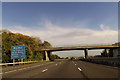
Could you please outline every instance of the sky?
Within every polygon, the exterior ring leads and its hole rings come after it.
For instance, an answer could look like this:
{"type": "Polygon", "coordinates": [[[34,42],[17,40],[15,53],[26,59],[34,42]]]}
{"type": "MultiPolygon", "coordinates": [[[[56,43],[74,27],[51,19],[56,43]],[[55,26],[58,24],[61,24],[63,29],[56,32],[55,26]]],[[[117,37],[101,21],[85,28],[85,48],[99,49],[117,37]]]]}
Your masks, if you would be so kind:
{"type": "MultiPolygon", "coordinates": [[[[68,46],[83,45],[108,44],[112,44],[118,41],[118,3],[116,2],[3,2],[2,5],[2,21],[3,29],[7,29],[14,33],[21,33],[26,35],[38,37],[43,41],[45,40],[50,42],[53,46],[68,46]]],[[[61,56],[81,56],[83,55],[83,51],[64,51],[60,52],[56,52],[53,54],[57,54],[61,56]]],[[[101,49],[96,51],[89,51],[91,55],[96,54],[100,54],[101,49]]]]}

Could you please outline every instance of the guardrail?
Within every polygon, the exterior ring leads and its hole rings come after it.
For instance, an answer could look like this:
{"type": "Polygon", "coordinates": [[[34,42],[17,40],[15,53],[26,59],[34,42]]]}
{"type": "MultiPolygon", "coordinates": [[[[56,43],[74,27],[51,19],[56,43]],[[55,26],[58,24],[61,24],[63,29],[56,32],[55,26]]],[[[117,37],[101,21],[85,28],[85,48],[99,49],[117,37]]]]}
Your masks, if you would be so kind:
{"type": "Polygon", "coordinates": [[[9,65],[22,64],[26,64],[38,62],[39,61],[27,61],[25,62],[21,62],[9,63],[0,63],[0,66],[5,66],[9,65]]]}

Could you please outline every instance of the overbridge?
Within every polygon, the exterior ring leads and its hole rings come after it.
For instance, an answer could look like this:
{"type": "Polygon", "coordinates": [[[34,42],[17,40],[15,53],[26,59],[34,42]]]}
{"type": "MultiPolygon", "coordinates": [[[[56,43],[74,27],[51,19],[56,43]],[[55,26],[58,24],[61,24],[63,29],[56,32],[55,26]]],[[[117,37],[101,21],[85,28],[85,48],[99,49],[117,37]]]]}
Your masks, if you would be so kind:
{"type": "Polygon", "coordinates": [[[108,50],[112,50],[112,52],[114,48],[115,49],[120,48],[120,46],[116,45],[98,45],[94,46],[81,46],[67,47],[54,47],[43,49],[40,50],[45,52],[46,60],[47,62],[49,59],[48,54],[49,56],[50,52],[59,51],[72,50],[84,50],[85,56],[85,58],[88,58],[88,50],[99,49],[105,49],[106,54],[108,50]]]}

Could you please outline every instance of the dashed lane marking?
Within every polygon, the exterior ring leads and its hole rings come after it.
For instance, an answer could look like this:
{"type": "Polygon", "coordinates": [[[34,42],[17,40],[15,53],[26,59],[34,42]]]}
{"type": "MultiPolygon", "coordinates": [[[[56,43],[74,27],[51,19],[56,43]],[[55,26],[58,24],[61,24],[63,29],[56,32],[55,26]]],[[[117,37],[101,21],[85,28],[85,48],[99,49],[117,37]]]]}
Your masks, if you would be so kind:
{"type": "Polygon", "coordinates": [[[82,71],[82,69],[78,67],[78,70],[81,71],[82,71]]]}
{"type": "Polygon", "coordinates": [[[49,69],[44,69],[46,70],[42,70],[42,72],[45,72],[49,69]]]}

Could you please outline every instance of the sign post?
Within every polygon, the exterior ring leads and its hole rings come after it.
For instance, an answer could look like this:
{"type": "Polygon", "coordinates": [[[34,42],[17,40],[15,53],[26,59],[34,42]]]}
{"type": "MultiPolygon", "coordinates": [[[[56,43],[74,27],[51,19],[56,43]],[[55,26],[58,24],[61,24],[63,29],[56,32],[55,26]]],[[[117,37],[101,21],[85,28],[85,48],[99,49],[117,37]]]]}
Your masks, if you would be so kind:
{"type": "Polygon", "coordinates": [[[25,46],[24,45],[22,46],[12,46],[11,49],[11,59],[13,59],[13,63],[15,63],[15,59],[21,59],[22,63],[23,61],[23,60],[25,57],[25,46]]]}
{"type": "MultiPolygon", "coordinates": [[[[21,58],[21,62],[23,62],[23,58],[22,60],[21,58]]],[[[23,64],[24,64],[25,63],[23,63],[23,64]]]]}
{"type": "MultiPolygon", "coordinates": [[[[15,59],[13,59],[13,63],[14,63],[15,63],[15,59]]],[[[13,64],[13,66],[16,65],[14,64],[13,64]]]]}

